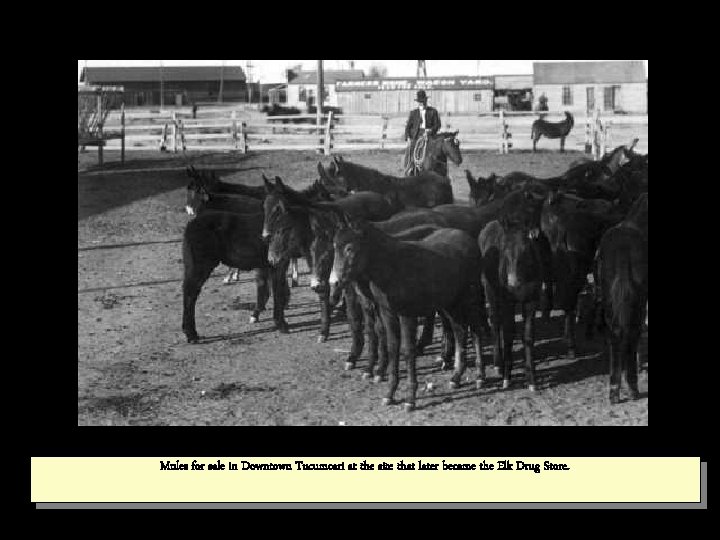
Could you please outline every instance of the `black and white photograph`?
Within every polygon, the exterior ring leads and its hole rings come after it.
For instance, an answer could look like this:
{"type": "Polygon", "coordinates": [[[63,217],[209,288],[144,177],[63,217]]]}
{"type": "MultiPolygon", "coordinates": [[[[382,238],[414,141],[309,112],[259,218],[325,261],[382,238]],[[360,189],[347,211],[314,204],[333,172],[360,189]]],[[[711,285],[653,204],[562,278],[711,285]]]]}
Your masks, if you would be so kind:
{"type": "Polygon", "coordinates": [[[78,426],[648,426],[648,60],[78,60],[78,426]]]}

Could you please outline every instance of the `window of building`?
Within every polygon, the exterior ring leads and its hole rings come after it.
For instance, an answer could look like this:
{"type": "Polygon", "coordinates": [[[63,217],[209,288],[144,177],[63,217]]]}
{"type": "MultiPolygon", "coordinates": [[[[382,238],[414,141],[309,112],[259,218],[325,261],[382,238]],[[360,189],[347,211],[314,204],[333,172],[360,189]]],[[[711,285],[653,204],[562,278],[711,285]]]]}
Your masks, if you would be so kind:
{"type": "Polygon", "coordinates": [[[372,95],[373,94],[368,93],[365,93],[364,95],[364,99],[371,99],[372,95]]]}
{"type": "Polygon", "coordinates": [[[620,86],[610,86],[604,88],[604,110],[615,110],[617,104],[617,100],[619,96],[620,86]]]}
{"type": "Polygon", "coordinates": [[[562,89],[562,105],[567,106],[572,106],[573,104],[572,91],[572,87],[570,86],[563,86],[562,89]]]}
{"type": "Polygon", "coordinates": [[[474,101],[477,102],[482,101],[481,96],[482,98],[482,94],[480,93],[474,93],[473,98],[474,101]]]}
{"type": "Polygon", "coordinates": [[[305,87],[301,86],[299,88],[299,94],[298,101],[302,102],[306,102],[307,98],[307,93],[305,87]]]}

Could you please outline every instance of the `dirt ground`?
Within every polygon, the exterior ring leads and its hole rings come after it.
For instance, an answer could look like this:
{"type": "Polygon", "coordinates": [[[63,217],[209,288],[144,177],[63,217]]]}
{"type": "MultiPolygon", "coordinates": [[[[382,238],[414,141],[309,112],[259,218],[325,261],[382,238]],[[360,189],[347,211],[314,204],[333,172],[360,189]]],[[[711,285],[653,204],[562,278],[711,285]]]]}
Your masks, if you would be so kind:
{"type": "MultiPolygon", "coordinates": [[[[251,273],[244,273],[240,284],[223,285],[226,268],[220,266],[204,287],[197,305],[198,332],[208,340],[200,345],[188,345],[181,331],[182,291],[181,237],[189,218],[183,211],[186,181],[183,156],[153,152],[129,152],[124,166],[120,165],[118,152],[106,152],[106,167],[99,172],[95,149],[78,158],[78,425],[648,425],[647,333],[642,339],[641,399],[610,406],[608,398],[608,362],[601,337],[587,343],[579,326],[577,359],[565,359],[558,312],[548,325],[538,319],[535,352],[540,391],[533,395],[527,390],[517,341],[512,387],[503,392],[500,379],[488,370],[488,386],[477,392],[473,383],[449,390],[450,372],[441,371],[434,361],[439,351],[439,331],[434,343],[418,361],[419,391],[416,411],[408,414],[398,405],[387,407],[381,403],[387,383],[374,384],[360,378],[365,354],[354,371],[342,370],[350,340],[346,323],[334,321],[328,343],[316,344],[320,313],[316,295],[308,288],[309,278],[301,261],[300,287],[293,289],[287,316],[291,333],[282,336],[272,329],[271,311],[263,312],[259,324],[248,324],[254,291],[251,273]]],[[[329,160],[312,152],[273,152],[251,154],[188,153],[191,163],[225,170],[219,174],[226,181],[260,185],[262,173],[281,176],[290,186],[304,186],[317,177],[317,162],[329,160]]],[[[515,153],[505,156],[487,152],[465,152],[462,167],[450,166],[456,202],[466,203],[468,194],[464,168],[476,175],[503,174],[517,170],[545,177],[563,172],[581,153],[515,153]]],[[[400,151],[374,151],[342,154],[348,159],[400,176],[400,151]]],[[[403,365],[397,397],[403,398],[407,384],[403,365]]],[[[487,365],[491,359],[490,338],[482,338],[487,365]]]]}

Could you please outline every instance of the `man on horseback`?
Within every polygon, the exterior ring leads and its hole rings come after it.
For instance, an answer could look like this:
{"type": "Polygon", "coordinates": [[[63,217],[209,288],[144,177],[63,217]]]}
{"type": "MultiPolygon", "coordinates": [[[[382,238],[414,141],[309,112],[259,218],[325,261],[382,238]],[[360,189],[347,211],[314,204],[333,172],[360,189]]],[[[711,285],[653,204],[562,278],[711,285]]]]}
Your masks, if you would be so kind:
{"type": "Polygon", "coordinates": [[[404,162],[404,172],[406,176],[412,175],[416,167],[414,155],[419,141],[422,140],[422,145],[427,144],[425,138],[429,135],[435,135],[440,128],[441,124],[438,112],[435,108],[427,106],[427,96],[424,90],[418,90],[415,101],[418,102],[418,108],[411,111],[405,129],[405,136],[407,143],[404,162]]]}

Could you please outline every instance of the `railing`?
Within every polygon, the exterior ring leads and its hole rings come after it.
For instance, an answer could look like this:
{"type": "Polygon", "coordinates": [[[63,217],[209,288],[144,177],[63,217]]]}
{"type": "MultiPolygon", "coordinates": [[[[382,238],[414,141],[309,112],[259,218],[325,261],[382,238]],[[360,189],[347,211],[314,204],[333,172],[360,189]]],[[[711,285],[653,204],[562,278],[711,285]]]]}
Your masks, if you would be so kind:
{"type": "MultiPolygon", "coordinates": [[[[125,150],[146,150],[153,147],[164,151],[201,150],[236,151],[241,152],[267,150],[314,150],[328,154],[339,151],[367,149],[401,149],[405,147],[404,133],[406,116],[358,115],[336,115],[331,112],[322,116],[322,123],[317,127],[315,115],[265,116],[227,107],[203,109],[194,119],[190,108],[161,112],[125,112],[125,150]]],[[[532,112],[496,112],[442,118],[443,131],[457,131],[462,149],[490,149],[505,153],[513,149],[532,149],[530,134],[532,123],[541,113],[549,121],[561,121],[564,117],[563,112],[554,111],[532,112]]],[[[614,144],[629,142],[636,137],[641,139],[637,150],[647,152],[647,115],[603,115],[597,117],[578,117],[566,141],[566,148],[583,147],[596,141],[610,148],[614,144]],[[602,125],[602,137],[595,136],[602,125]]],[[[110,114],[104,126],[106,133],[118,128],[116,115],[110,114]]],[[[538,149],[559,148],[559,141],[540,139],[538,149]]],[[[117,143],[109,141],[105,148],[113,148],[117,143]]]]}

